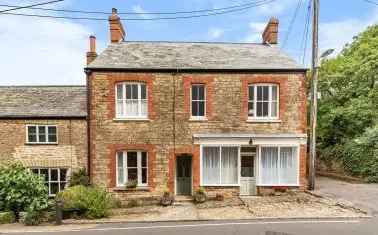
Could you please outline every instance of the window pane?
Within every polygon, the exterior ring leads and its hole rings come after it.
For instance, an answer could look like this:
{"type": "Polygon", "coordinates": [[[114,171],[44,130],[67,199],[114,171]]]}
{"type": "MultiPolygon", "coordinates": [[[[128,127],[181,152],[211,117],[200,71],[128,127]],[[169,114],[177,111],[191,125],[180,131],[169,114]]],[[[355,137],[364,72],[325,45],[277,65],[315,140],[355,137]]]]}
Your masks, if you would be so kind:
{"type": "Polygon", "coordinates": [[[199,116],[199,108],[198,101],[192,101],[192,116],[199,116]]]}
{"type": "Polygon", "coordinates": [[[259,101],[263,100],[263,91],[262,86],[257,86],[257,101],[259,101]]]}
{"type": "Polygon", "coordinates": [[[137,167],[137,152],[127,152],[127,165],[128,169],[130,167],[137,167]]]}
{"type": "Polygon", "coordinates": [[[261,170],[260,175],[261,183],[264,184],[271,184],[269,185],[275,184],[279,184],[278,175],[278,147],[262,147],[261,150],[261,170]]]}
{"type": "Polygon", "coordinates": [[[198,99],[201,100],[205,100],[205,86],[203,85],[198,85],[198,99]]]}
{"type": "Polygon", "coordinates": [[[46,142],[46,131],[45,126],[40,126],[38,127],[39,137],[39,142],[46,142]]]}
{"type": "Polygon", "coordinates": [[[32,171],[34,174],[38,174],[38,169],[32,169],[32,171]]]}
{"type": "Polygon", "coordinates": [[[36,135],[36,126],[28,126],[28,134],[30,135],[31,134],[36,135]]]}
{"type": "Polygon", "coordinates": [[[256,116],[258,117],[262,117],[263,115],[263,102],[257,102],[256,105],[257,105],[256,116]]]}
{"type": "Polygon", "coordinates": [[[57,137],[56,133],[51,133],[49,132],[48,138],[48,142],[53,143],[57,142],[57,137]]]}
{"type": "Polygon", "coordinates": [[[127,170],[128,174],[128,182],[133,181],[137,181],[137,174],[138,176],[137,172],[137,168],[130,168],[127,170]]]}
{"type": "Polygon", "coordinates": [[[266,117],[269,115],[268,111],[269,113],[269,108],[268,110],[269,106],[269,103],[268,102],[264,102],[262,103],[263,107],[263,114],[261,114],[265,117],[266,117]]]}
{"type": "Polygon", "coordinates": [[[40,169],[40,174],[44,179],[46,182],[49,181],[48,174],[48,169],[40,169]]]}
{"type": "Polygon", "coordinates": [[[118,84],[116,90],[117,88],[117,99],[123,99],[123,84],[118,84]]]}
{"type": "Polygon", "coordinates": [[[117,155],[117,171],[118,179],[117,177],[118,184],[124,184],[124,163],[123,152],[118,152],[117,155]]]}
{"type": "Polygon", "coordinates": [[[148,107],[147,100],[142,100],[141,103],[141,115],[143,116],[147,116],[148,107]]]}
{"type": "Polygon", "coordinates": [[[278,104],[277,102],[272,102],[271,105],[271,116],[273,117],[277,117],[277,112],[278,106],[277,108],[278,104]]]}
{"type": "Polygon", "coordinates": [[[116,101],[117,109],[116,107],[117,113],[117,115],[121,115],[120,116],[124,114],[124,111],[123,104],[122,100],[118,100],[116,101]]]}
{"type": "Polygon", "coordinates": [[[51,175],[50,176],[51,181],[58,181],[58,169],[51,169],[50,172],[51,175]]]}
{"type": "Polygon", "coordinates": [[[203,167],[202,169],[203,181],[204,184],[220,184],[220,151],[219,147],[203,147],[203,157],[202,161],[203,167]]]}
{"type": "Polygon", "coordinates": [[[205,101],[199,101],[198,104],[198,116],[205,116],[205,101]]]}
{"type": "Polygon", "coordinates": [[[60,169],[60,181],[66,181],[67,173],[67,169],[60,169]]]}
{"type": "Polygon", "coordinates": [[[57,194],[59,191],[59,183],[50,183],[50,194],[53,195],[57,194]]]}
{"type": "Polygon", "coordinates": [[[221,183],[224,184],[237,184],[238,182],[238,148],[236,147],[222,147],[221,151],[221,165],[222,163],[221,169],[222,173],[221,183]]]}
{"type": "Polygon", "coordinates": [[[269,86],[263,86],[263,99],[264,101],[268,101],[269,99],[269,86]]]}
{"type": "Polygon", "coordinates": [[[64,190],[64,189],[66,185],[66,183],[60,183],[60,191],[64,190]]]}
{"type": "Polygon", "coordinates": [[[141,166],[143,167],[147,167],[147,153],[145,152],[140,153],[142,154],[142,161],[141,166]]]}
{"type": "Polygon", "coordinates": [[[131,98],[134,99],[138,99],[138,86],[139,85],[135,84],[130,85],[132,86],[132,94],[131,98]]]}
{"type": "Polygon", "coordinates": [[[131,89],[131,85],[129,84],[127,84],[125,85],[126,89],[126,99],[131,99],[132,95],[131,89]]]}
{"type": "Polygon", "coordinates": [[[277,101],[277,86],[273,85],[275,86],[272,86],[272,99],[273,101],[277,101]]]}
{"type": "Polygon", "coordinates": [[[136,100],[126,100],[126,115],[129,116],[138,116],[138,101],[136,100]]]}
{"type": "Polygon", "coordinates": [[[141,99],[147,99],[146,92],[146,85],[144,84],[142,84],[140,85],[141,89],[141,99]]]}
{"type": "Polygon", "coordinates": [[[198,89],[198,86],[194,85],[192,87],[192,100],[198,100],[199,98],[198,91],[199,93],[198,89]]]}
{"type": "Polygon", "coordinates": [[[280,150],[280,174],[279,176],[281,185],[282,184],[297,184],[297,176],[298,172],[297,159],[297,148],[295,147],[281,147],[280,150]]]}
{"type": "Polygon", "coordinates": [[[254,116],[254,106],[253,102],[248,102],[248,116],[254,116]]]}
{"type": "Polygon", "coordinates": [[[253,101],[254,99],[254,86],[249,86],[249,101],[253,101]]]}
{"type": "Polygon", "coordinates": [[[56,134],[56,127],[54,126],[49,126],[48,129],[48,133],[51,134],[56,134]]]}
{"type": "Polygon", "coordinates": [[[147,168],[142,168],[142,182],[140,183],[145,184],[147,183],[147,168]]]}
{"type": "Polygon", "coordinates": [[[254,177],[254,156],[250,155],[244,155],[246,156],[241,156],[241,177],[254,177]]]}

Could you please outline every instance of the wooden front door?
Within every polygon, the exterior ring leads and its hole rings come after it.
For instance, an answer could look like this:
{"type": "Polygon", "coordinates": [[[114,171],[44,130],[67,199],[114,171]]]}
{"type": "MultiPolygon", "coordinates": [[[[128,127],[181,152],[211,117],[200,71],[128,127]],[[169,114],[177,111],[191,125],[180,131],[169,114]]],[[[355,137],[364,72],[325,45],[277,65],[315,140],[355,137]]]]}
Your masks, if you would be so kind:
{"type": "Polygon", "coordinates": [[[192,193],[192,157],[190,156],[180,156],[176,157],[176,194],[179,195],[191,195],[192,193]]]}
{"type": "Polygon", "coordinates": [[[254,147],[242,147],[241,150],[241,168],[240,189],[240,195],[256,195],[256,148],[254,147]]]}

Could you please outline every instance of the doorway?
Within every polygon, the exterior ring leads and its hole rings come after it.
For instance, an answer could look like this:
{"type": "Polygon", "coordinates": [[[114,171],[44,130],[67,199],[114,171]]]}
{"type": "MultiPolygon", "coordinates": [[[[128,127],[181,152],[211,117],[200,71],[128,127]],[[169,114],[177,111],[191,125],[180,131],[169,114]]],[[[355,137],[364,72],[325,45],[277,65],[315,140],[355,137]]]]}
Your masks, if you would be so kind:
{"type": "Polygon", "coordinates": [[[192,157],[188,155],[182,155],[176,157],[176,195],[191,195],[192,193],[192,157]]]}
{"type": "Polygon", "coordinates": [[[256,195],[256,147],[252,146],[254,147],[241,147],[241,169],[240,188],[240,195],[256,195]]]}

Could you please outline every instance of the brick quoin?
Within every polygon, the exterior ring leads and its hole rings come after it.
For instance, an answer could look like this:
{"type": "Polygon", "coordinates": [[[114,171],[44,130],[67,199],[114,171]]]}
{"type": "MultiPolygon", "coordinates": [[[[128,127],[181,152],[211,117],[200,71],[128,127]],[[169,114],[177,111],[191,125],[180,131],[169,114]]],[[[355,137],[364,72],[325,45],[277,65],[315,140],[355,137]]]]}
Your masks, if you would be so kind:
{"type": "Polygon", "coordinates": [[[213,108],[214,84],[214,78],[213,76],[203,75],[198,75],[194,76],[185,76],[183,79],[184,104],[184,109],[187,114],[189,119],[191,116],[191,86],[194,84],[204,84],[206,92],[205,96],[206,100],[206,116],[208,120],[211,120],[213,116],[213,108]]]}
{"type": "Polygon", "coordinates": [[[150,190],[154,189],[156,185],[155,178],[156,154],[154,145],[144,144],[114,144],[108,146],[109,152],[109,167],[108,165],[109,170],[108,183],[110,188],[116,187],[116,153],[122,151],[143,151],[147,152],[148,172],[148,186],[150,190]]]}
{"type": "Polygon", "coordinates": [[[242,98],[242,106],[241,119],[245,121],[246,120],[248,119],[248,86],[250,85],[262,83],[277,84],[279,87],[279,119],[282,120],[286,110],[286,96],[288,93],[288,75],[286,76],[280,75],[282,76],[272,75],[265,75],[267,76],[247,77],[243,77],[241,78],[242,86],[241,90],[242,98]]]}
{"type": "Polygon", "coordinates": [[[156,118],[156,113],[154,112],[153,103],[153,82],[155,78],[156,77],[152,74],[147,74],[143,73],[139,74],[136,73],[132,74],[117,73],[113,73],[106,75],[108,76],[109,86],[109,93],[108,100],[109,98],[108,107],[108,111],[109,109],[108,116],[109,119],[115,118],[115,87],[117,83],[126,82],[142,82],[146,84],[148,100],[148,118],[152,120],[156,118]]]}

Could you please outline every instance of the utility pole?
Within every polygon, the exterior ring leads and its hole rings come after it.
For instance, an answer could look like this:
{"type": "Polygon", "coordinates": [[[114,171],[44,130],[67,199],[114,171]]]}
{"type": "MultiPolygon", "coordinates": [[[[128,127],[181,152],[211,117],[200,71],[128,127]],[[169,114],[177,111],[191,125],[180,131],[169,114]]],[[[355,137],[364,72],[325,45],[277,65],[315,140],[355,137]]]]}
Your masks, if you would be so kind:
{"type": "Polygon", "coordinates": [[[311,124],[310,141],[310,163],[309,182],[309,186],[310,190],[315,190],[315,173],[316,169],[315,165],[316,159],[316,138],[317,116],[317,110],[318,92],[317,86],[318,82],[319,54],[318,42],[319,26],[319,0],[313,0],[313,20],[312,53],[312,72],[311,95],[311,113],[310,120],[311,124]]]}

